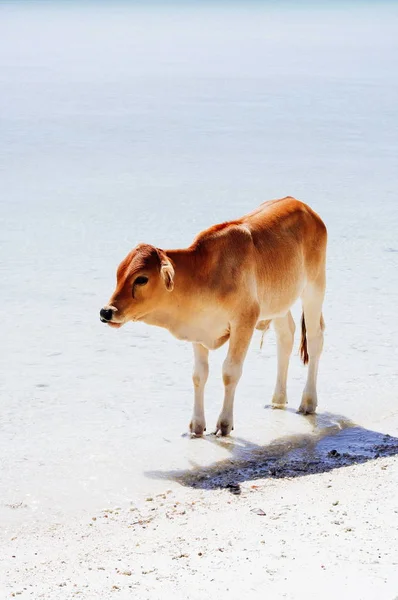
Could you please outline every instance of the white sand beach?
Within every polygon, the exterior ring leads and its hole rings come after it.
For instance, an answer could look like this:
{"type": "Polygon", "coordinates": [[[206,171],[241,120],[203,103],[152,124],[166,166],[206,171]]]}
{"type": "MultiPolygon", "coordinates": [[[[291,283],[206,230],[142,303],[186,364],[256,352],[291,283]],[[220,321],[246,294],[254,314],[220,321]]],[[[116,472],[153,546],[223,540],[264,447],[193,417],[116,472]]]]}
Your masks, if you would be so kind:
{"type": "MultiPolygon", "coordinates": [[[[397,99],[398,9],[393,3],[277,5],[270,3],[179,4],[20,2],[1,5],[0,36],[1,193],[0,234],[2,283],[0,453],[0,596],[60,600],[72,598],[196,598],[224,593],[232,598],[392,600],[398,596],[398,318],[397,99]],[[139,241],[165,248],[185,247],[202,228],[246,213],[263,201],[290,194],[306,202],[323,217],[329,232],[325,349],[320,364],[318,414],[311,418],[297,414],[306,373],[295,350],[290,367],[287,411],[269,409],[276,373],[275,336],[270,330],[260,351],[260,332],[254,336],[236,396],[235,430],[229,439],[191,439],[187,434],[193,402],[191,347],[163,331],[136,323],[115,331],[100,323],[98,313],[113,291],[117,264],[139,241]]],[[[208,432],[214,427],[221,404],[224,348],[212,354],[206,401],[208,432]]],[[[301,309],[298,304],[293,311],[297,324],[301,309]]]]}

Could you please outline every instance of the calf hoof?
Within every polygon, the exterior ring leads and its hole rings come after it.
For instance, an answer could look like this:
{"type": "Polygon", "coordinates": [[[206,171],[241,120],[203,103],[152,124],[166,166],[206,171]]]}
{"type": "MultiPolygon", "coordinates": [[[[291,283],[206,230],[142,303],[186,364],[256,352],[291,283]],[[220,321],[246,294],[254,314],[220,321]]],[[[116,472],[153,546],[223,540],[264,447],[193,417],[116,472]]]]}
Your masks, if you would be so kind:
{"type": "Polygon", "coordinates": [[[298,410],[299,413],[306,415],[315,413],[317,406],[317,398],[309,395],[303,394],[302,400],[300,406],[298,410]]]}
{"type": "Polygon", "coordinates": [[[189,426],[191,434],[192,434],[198,437],[201,437],[206,430],[206,426],[204,421],[201,419],[197,418],[193,418],[191,421],[189,426]]]}
{"type": "Polygon", "coordinates": [[[233,429],[234,429],[232,421],[230,421],[226,419],[222,419],[217,422],[217,424],[215,433],[216,435],[220,432],[222,437],[223,436],[228,436],[233,429]]]}
{"type": "Polygon", "coordinates": [[[273,398],[272,399],[272,405],[271,405],[273,409],[283,409],[285,408],[287,403],[287,399],[286,395],[280,394],[274,394],[273,398]]]}

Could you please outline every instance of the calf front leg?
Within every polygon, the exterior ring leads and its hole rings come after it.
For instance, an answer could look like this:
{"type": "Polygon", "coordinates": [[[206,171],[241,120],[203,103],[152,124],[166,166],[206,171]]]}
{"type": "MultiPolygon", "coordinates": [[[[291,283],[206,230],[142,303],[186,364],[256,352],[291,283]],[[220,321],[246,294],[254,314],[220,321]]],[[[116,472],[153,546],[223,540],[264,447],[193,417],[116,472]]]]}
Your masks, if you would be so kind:
{"type": "Polygon", "coordinates": [[[254,328],[257,321],[259,310],[253,310],[242,318],[236,325],[231,327],[231,332],[228,353],[223,365],[223,378],[225,389],[224,400],[222,410],[218,419],[215,433],[221,432],[222,437],[228,435],[233,428],[233,406],[236,387],[240,379],[242,372],[243,364],[253,333],[254,328]]]}
{"type": "Polygon", "coordinates": [[[209,350],[199,343],[193,343],[194,357],[193,383],[194,385],[194,407],[192,419],[190,425],[190,432],[200,437],[206,429],[204,410],[204,390],[208,377],[209,370],[208,359],[209,350]]]}

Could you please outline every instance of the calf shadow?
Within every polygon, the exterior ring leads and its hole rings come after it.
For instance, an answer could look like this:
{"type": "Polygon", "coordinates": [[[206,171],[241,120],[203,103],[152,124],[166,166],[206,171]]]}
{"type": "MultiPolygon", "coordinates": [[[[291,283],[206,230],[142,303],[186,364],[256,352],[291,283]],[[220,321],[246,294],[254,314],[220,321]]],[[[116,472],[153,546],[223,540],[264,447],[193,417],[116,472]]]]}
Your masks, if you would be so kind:
{"type": "Polygon", "coordinates": [[[297,416],[308,420],[312,426],[312,431],[308,434],[294,435],[282,437],[264,446],[260,446],[238,437],[222,438],[210,434],[204,438],[209,443],[216,444],[229,451],[231,457],[207,466],[197,466],[184,470],[147,472],[146,475],[152,478],[164,478],[176,481],[184,486],[203,489],[218,489],[225,488],[236,494],[240,494],[240,483],[263,478],[290,478],[325,472],[354,464],[359,464],[381,457],[398,455],[398,438],[361,427],[342,416],[329,413],[321,413],[315,415],[297,416]]]}

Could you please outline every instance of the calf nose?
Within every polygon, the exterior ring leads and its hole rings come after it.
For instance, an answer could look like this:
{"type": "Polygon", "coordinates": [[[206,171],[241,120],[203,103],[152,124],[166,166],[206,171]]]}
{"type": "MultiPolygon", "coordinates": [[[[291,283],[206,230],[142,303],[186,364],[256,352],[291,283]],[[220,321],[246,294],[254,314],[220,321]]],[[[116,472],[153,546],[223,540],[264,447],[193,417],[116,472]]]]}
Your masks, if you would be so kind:
{"type": "Polygon", "coordinates": [[[100,311],[100,320],[103,322],[108,322],[112,320],[113,312],[113,310],[109,308],[102,308],[100,311]]]}

